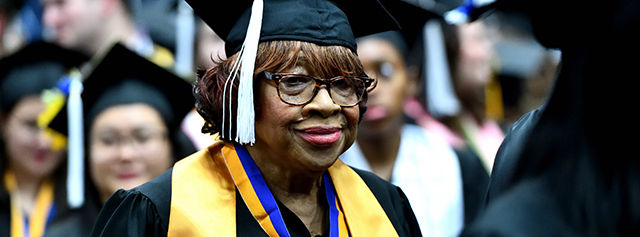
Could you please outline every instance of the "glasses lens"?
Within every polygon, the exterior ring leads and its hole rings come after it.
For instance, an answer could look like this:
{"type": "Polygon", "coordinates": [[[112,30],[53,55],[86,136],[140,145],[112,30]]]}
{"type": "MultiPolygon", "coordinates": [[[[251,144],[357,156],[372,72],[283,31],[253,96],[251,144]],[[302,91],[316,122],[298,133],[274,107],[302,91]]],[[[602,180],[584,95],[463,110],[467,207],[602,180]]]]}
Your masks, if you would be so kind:
{"type": "Polygon", "coordinates": [[[365,85],[363,81],[357,78],[352,78],[344,77],[346,78],[335,79],[331,84],[331,95],[334,102],[339,105],[344,106],[353,106],[359,102],[364,92],[365,85]]]}
{"type": "Polygon", "coordinates": [[[313,95],[316,84],[313,78],[301,76],[287,76],[280,79],[278,87],[281,99],[288,103],[294,104],[298,104],[305,103],[310,100],[313,95]]]}

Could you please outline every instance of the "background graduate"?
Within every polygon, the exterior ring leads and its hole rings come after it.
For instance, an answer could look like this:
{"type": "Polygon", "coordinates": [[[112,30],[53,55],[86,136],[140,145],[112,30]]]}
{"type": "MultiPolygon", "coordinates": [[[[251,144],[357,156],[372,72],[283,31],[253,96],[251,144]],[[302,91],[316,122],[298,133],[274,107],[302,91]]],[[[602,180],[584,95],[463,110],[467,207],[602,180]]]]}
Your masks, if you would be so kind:
{"type": "Polygon", "coordinates": [[[229,57],[206,71],[200,73],[194,89],[198,111],[207,121],[202,132],[220,135],[220,140],[211,146],[176,163],[171,170],[148,183],[130,191],[119,191],[106,202],[91,236],[385,236],[420,236],[420,231],[408,201],[401,190],[371,173],[352,169],[337,159],[355,140],[358,123],[365,109],[367,94],[373,87],[374,79],[368,78],[356,54],[355,37],[390,29],[397,29],[397,24],[377,1],[353,2],[306,1],[263,1],[248,2],[244,1],[189,1],[194,10],[226,41],[226,53],[229,57]],[[216,6],[236,15],[226,24],[208,12],[216,6]]]}
{"type": "MultiPolygon", "coordinates": [[[[0,60],[0,173],[0,227],[0,236],[55,236],[54,232],[70,227],[65,223],[82,218],[81,209],[71,209],[67,202],[65,178],[66,145],[64,139],[54,136],[46,131],[41,121],[47,106],[42,95],[43,91],[51,88],[72,68],[79,66],[86,58],[77,53],[43,42],[37,42],[26,46],[19,51],[0,60]]],[[[86,236],[92,227],[71,226],[75,231],[65,236],[86,236]]]]}
{"type": "MultiPolygon", "coordinates": [[[[99,211],[106,200],[118,189],[130,189],[140,185],[156,177],[170,168],[176,160],[195,152],[195,147],[180,129],[180,124],[185,115],[193,108],[194,99],[191,92],[191,85],[179,77],[137,54],[120,44],[115,44],[105,56],[97,58],[98,63],[83,82],[84,90],[82,95],[84,128],[85,164],[87,204],[93,211],[86,213],[81,225],[92,227],[99,211]]],[[[62,133],[67,133],[68,117],[66,111],[57,115],[50,126],[62,133]]]]}
{"type": "Polygon", "coordinates": [[[515,159],[515,170],[509,173],[502,186],[503,194],[493,197],[485,213],[479,220],[464,231],[463,236],[635,236],[640,234],[640,158],[637,154],[637,140],[632,136],[640,131],[634,120],[633,109],[638,104],[637,92],[638,84],[636,67],[640,62],[637,56],[640,52],[638,31],[640,27],[640,5],[639,1],[619,0],[605,2],[564,0],[560,1],[506,1],[495,2],[498,9],[520,11],[530,17],[536,37],[544,46],[562,49],[562,67],[550,99],[533,123],[530,131],[520,134],[528,134],[520,151],[503,159],[515,159]]]}
{"type": "MultiPolygon", "coordinates": [[[[463,188],[461,170],[455,153],[440,134],[430,132],[414,124],[407,123],[403,110],[406,100],[415,96],[418,89],[419,66],[422,62],[408,62],[411,52],[419,54],[419,50],[412,50],[411,44],[399,30],[385,32],[358,38],[358,55],[367,73],[378,80],[376,89],[370,93],[367,102],[368,108],[359,127],[356,141],[340,158],[345,164],[361,169],[371,171],[386,180],[402,188],[411,202],[412,208],[420,225],[423,236],[456,236],[462,228],[464,221],[463,188]]],[[[416,31],[422,31],[423,22],[417,27],[416,31]]],[[[480,164],[480,170],[485,172],[480,164]]],[[[407,26],[402,29],[408,31],[407,26]]]]}

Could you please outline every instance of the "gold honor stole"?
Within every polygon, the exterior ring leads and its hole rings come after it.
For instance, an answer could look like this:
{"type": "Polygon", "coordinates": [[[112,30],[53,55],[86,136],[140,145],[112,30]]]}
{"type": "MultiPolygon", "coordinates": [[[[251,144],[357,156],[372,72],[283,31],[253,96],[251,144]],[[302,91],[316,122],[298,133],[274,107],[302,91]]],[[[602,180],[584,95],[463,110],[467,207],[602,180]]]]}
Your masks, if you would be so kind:
{"type": "MultiPolygon", "coordinates": [[[[167,236],[236,236],[236,187],[253,216],[269,236],[289,236],[289,235],[275,200],[245,147],[229,142],[218,141],[209,147],[183,159],[175,164],[172,173],[171,209],[167,236]]],[[[398,236],[391,222],[373,194],[358,174],[339,160],[323,174],[324,185],[329,205],[330,224],[330,236],[398,236]]]]}
{"type": "Polygon", "coordinates": [[[11,217],[10,230],[11,237],[22,237],[24,236],[39,237],[43,235],[45,231],[47,223],[52,219],[52,210],[55,209],[54,204],[54,185],[51,179],[46,179],[41,185],[36,198],[35,206],[33,212],[29,218],[27,223],[25,223],[25,219],[17,190],[17,183],[15,177],[12,172],[8,171],[4,173],[4,182],[10,197],[10,213],[11,217]],[[28,222],[28,227],[24,227],[28,222]]]}

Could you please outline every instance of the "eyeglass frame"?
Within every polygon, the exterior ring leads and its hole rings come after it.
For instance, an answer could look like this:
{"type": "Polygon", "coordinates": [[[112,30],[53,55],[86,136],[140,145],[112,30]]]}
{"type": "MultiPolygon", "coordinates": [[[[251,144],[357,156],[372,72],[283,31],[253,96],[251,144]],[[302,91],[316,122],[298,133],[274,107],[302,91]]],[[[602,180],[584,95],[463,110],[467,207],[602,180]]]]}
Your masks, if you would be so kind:
{"type": "Polygon", "coordinates": [[[156,141],[167,141],[169,137],[168,131],[153,131],[149,136],[145,142],[139,144],[138,138],[135,139],[136,135],[130,135],[122,136],[118,134],[114,136],[116,140],[114,144],[105,144],[103,137],[96,137],[92,136],[91,140],[91,144],[99,145],[102,149],[106,149],[113,150],[120,149],[127,145],[132,147],[136,150],[140,150],[140,148],[151,143],[156,139],[159,139],[156,141]]]}
{"type": "Polygon", "coordinates": [[[357,105],[364,99],[364,94],[368,92],[370,87],[375,81],[375,79],[367,77],[357,76],[339,76],[328,79],[322,78],[318,78],[308,75],[303,74],[287,73],[271,73],[267,71],[264,71],[259,74],[259,78],[263,78],[272,81],[276,84],[276,89],[278,93],[279,99],[284,103],[291,105],[300,106],[305,105],[309,103],[314,99],[318,92],[321,85],[327,85],[327,90],[334,104],[336,103],[332,96],[330,92],[331,88],[331,83],[337,80],[342,79],[355,79],[363,81],[365,86],[362,94],[354,104],[350,105],[338,105],[344,107],[352,107],[357,105]],[[282,98],[281,93],[279,88],[280,80],[284,78],[291,76],[296,76],[305,77],[313,79],[316,83],[313,94],[308,101],[301,103],[291,103],[286,101],[282,98]]]}

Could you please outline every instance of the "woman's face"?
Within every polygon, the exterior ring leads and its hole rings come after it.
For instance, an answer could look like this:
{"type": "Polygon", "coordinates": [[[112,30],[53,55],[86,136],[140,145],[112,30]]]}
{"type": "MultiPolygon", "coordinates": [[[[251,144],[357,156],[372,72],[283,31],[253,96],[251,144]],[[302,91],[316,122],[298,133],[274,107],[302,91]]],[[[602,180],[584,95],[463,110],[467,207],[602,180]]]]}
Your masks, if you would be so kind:
{"type": "Polygon", "coordinates": [[[172,164],[172,151],[168,136],[167,128],[157,111],[147,104],[130,104],[113,106],[101,112],[96,118],[91,128],[90,137],[90,154],[89,161],[91,177],[99,192],[103,202],[118,189],[130,189],[151,180],[169,169],[172,164]]]}
{"type": "Polygon", "coordinates": [[[460,44],[459,59],[457,67],[459,71],[456,83],[457,90],[461,97],[476,96],[477,91],[483,91],[485,86],[491,78],[492,71],[490,61],[493,51],[493,45],[487,34],[487,29],[481,21],[460,26],[459,31],[460,44]]]}
{"type": "Polygon", "coordinates": [[[40,113],[44,111],[45,107],[39,96],[30,96],[22,99],[16,104],[13,110],[5,118],[4,127],[2,133],[6,148],[6,155],[8,156],[9,166],[15,174],[23,174],[32,177],[43,178],[52,174],[59,165],[63,159],[63,150],[53,151],[51,148],[51,142],[49,138],[42,129],[37,126],[37,118],[40,113]]]}
{"type": "MultiPolygon", "coordinates": [[[[355,139],[359,114],[359,106],[343,107],[334,104],[324,85],[319,89],[317,95],[306,105],[296,106],[286,104],[280,100],[274,83],[265,79],[260,79],[258,86],[255,129],[256,129],[256,142],[253,147],[247,147],[254,157],[256,155],[268,157],[269,161],[283,167],[287,167],[291,170],[310,171],[324,171],[336,161],[339,155],[351,146],[355,139]]],[[[298,64],[293,70],[281,72],[286,73],[304,74],[317,77],[317,74],[307,67],[298,64]]]]}
{"type": "Polygon", "coordinates": [[[411,81],[408,77],[403,58],[393,45],[386,40],[374,38],[366,38],[363,40],[358,41],[358,54],[367,74],[377,79],[378,83],[375,90],[370,93],[367,104],[368,108],[364,115],[362,123],[360,126],[360,135],[365,137],[378,136],[383,136],[389,131],[395,128],[398,129],[403,122],[402,117],[403,106],[405,100],[411,93],[412,87],[408,85],[411,81]]]}

